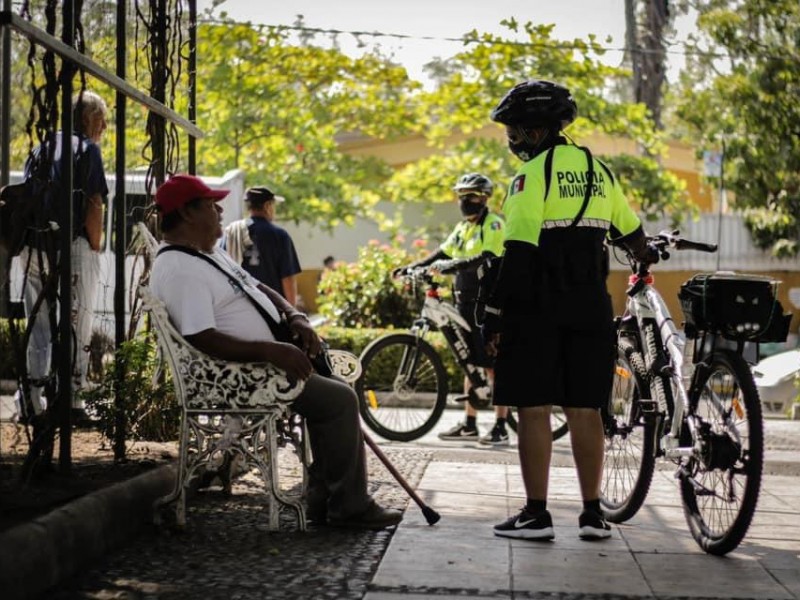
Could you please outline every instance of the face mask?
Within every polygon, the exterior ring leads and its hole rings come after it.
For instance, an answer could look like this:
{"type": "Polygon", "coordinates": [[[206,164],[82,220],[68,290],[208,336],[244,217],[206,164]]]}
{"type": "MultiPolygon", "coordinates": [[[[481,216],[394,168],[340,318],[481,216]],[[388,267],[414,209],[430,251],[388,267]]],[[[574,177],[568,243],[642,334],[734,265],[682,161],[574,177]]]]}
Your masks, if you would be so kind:
{"type": "Polygon", "coordinates": [[[532,159],[536,155],[534,154],[536,147],[534,145],[524,141],[518,142],[508,141],[508,149],[516,156],[523,161],[526,162],[532,159]]]}
{"type": "Polygon", "coordinates": [[[483,203],[476,203],[466,199],[460,197],[459,202],[459,206],[462,216],[467,217],[474,216],[480,214],[484,210],[485,206],[483,203]]]}
{"type": "Polygon", "coordinates": [[[526,162],[532,159],[537,155],[538,151],[550,137],[550,134],[542,136],[538,143],[535,143],[524,130],[519,129],[509,131],[508,147],[511,152],[523,161],[526,162]]]}

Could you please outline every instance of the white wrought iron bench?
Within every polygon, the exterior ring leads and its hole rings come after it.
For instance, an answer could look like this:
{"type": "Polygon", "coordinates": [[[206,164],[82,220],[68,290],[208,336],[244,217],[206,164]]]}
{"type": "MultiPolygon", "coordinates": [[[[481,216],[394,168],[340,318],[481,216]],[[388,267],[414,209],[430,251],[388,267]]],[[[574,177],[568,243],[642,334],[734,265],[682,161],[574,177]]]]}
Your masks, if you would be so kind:
{"type": "MultiPolygon", "coordinates": [[[[268,501],[268,526],[271,531],[278,530],[281,510],[292,510],[296,513],[299,530],[306,530],[305,512],[300,497],[289,496],[281,486],[279,475],[278,448],[285,447],[294,451],[301,465],[303,494],[306,488],[310,451],[303,419],[291,411],[290,403],[302,392],[303,382],[291,382],[283,371],[268,363],[239,363],[223,361],[207,356],[189,344],[171,324],[164,304],[154,296],[145,283],[138,290],[144,309],[148,314],[161,352],[170,369],[177,398],[181,405],[181,417],[178,471],[174,491],[156,502],[156,515],[160,515],[160,506],[174,502],[176,525],[184,528],[186,521],[186,495],[192,480],[204,470],[215,471],[227,461],[237,457],[245,469],[257,468],[264,483],[268,501]]],[[[333,373],[351,384],[361,375],[360,360],[348,351],[329,350],[333,373]]],[[[150,258],[154,259],[159,244],[142,223],[138,223],[136,232],[150,258]]]]}

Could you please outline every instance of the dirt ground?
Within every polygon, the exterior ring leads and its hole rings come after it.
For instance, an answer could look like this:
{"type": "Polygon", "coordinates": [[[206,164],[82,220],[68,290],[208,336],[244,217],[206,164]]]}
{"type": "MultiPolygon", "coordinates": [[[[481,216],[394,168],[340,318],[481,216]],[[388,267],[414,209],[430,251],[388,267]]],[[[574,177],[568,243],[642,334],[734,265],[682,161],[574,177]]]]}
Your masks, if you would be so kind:
{"type": "Polygon", "coordinates": [[[90,429],[76,429],[72,436],[72,467],[68,473],[60,472],[58,455],[59,441],[56,437],[55,452],[51,468],[28,482],[20,480],[21,467],[28,450],[28,440],[25,428],[14,423],[2,422],[0,426],[0,532],[36,517],[90,492],[124,480],[170,461],[177,455],[176,444],[145,442],[129,443],[125,461],[115,463],[111,443],[98,432],[90,429]]]}

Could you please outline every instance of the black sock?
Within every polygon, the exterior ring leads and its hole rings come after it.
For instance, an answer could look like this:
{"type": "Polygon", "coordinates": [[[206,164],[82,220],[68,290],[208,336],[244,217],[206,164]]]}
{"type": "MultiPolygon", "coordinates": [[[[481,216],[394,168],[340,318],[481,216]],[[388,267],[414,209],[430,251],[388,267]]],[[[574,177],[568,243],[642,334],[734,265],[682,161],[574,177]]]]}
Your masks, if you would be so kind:
{"type": "Polygon", "coordinates": [[[466,419],[466,423],[465,428],[468,430],[475,430],[477,429],[477,425],[476,421],[477,417],[473,416],[467,416],[466,419]]]}
{"type": "Polygon", "coordinates": [[[583,506],[584,510],[590,510],[598,514],[602,514],[600,503],[600,499],[595,499],[593,500],[583,500],[583,506]]]}
{"type": "Polygon", "coordinates": [[[506,419],[504,418],[497,418],[496,421],[495,427],[500,430],[505,431],[506,419]]]}
{"type": "Polygon", "coordinates": [[[546,500],[536,500],[528,498],[526,502],[526,506],[525,508],[528,513],[535,515],[545,511],[547,502],[546,500]]]}

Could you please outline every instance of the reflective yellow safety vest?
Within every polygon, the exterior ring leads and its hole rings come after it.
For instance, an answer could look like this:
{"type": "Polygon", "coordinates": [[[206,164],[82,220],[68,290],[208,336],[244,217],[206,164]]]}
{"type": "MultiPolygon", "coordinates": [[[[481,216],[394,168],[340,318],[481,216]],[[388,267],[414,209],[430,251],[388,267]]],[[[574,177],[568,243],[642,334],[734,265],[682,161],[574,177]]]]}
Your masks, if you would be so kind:
{"type": "MultiPolygon", "coordinates": [[[[504,220],[497,214],[487,211],[481,219],[476,222],[465,220],[459,222],[449,236],[440,246],[440,250],[450,257],[456,259],[465,259],[479,256],[485,252],[498,256],[502,255],[504,248],[504,220]]],[[[477,265],[471,268],[466,268],[457,272],[454,288],[458,293],[458,301],[463,303],[473,301],[478,291],[477,265]]]]}
{"type": "Polygon", "coordinates": [[[586,150],[571,144],[561,144],[539,154],[520,168],[509,187],[503,210],[506,217],[505,241],[524,241],[538,246],[543,231],[575,228],[601,230],[606,234],[611,230],[614,237],[633,233],[642,223],[625,198],[618,182],[609,169],[586,150]],[[588,202],[579,220],[574,222],[582,208],[589,177],[589,160],[593,161],[590,192],[588,202]]]}
{"type": "Polygon", "coordinates": [[[500,216],[489,211],[482,220],[475,222],[464,220],[458,223],[454,229],[440,247],[443,252],[452,258],[468,258],[479,255],[486,251],[498,256],[502,255],[504,240],[504,221],[500,216]]]}

